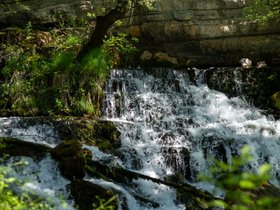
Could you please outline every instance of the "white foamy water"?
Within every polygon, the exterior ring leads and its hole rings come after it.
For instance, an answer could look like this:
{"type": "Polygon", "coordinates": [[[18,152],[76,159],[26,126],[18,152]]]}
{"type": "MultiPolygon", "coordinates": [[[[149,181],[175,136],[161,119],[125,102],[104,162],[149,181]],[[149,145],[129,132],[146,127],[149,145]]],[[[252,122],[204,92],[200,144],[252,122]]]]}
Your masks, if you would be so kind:
{"type": "MultiPolygon", "coordinates": [[[[163,179],[171,175],[182,175],[186,181],[213,192],[213,186],[199,183],[195,180],[199,173],[208,171],[214,157],[230,162],[233,155],[238,155],[241,147],[245,145],[251,145],[254,161],[250,164],[253,171],[266,161],[273,165],[272,177],[272,183],[279,186],[280,166],[280,122],[265,116],[257,109],[249,104],[240,97],[229,98],[223,93],[208,88],[205,77],[205,70],[195,69],[195,82],[191,82],[187,72],[168,70],[156,70],[148,73],[141,70],[113,70],[106,91],[104,110],[104,118],[113,121],[121,132],[122,150],[124,155],[120,157],[123,167],[153,177],[163,179]]],[[[161,209],[180,209],[180,205],[175,202],[176,198],[172,195],[172,190],[161,193],[150,183],[143,183],[136,181],[138,191],[155,201],[161,200],[161,209]]],[[[234,71],[237,91],[242,92],[242,82],[238,80],[238,73],[234,71]]]]}
{"type": "Polygon", "coordinates": [[[17,191],[21,194],[21,193],[26,192],[37,195],[42,198],[42,202],[46,202],[50,206],[58,210],[71,210],[75,209],[72,201],[68,200],[68,192],[65,186],[71,182],[62,177],[57,167],[57,163],[52,159],[48,156],[42,160],[38,161],[32,159],[28,157],[11,157],[5,162],[9,165],[8,176],[16,178],[18,182],[16,186],[17,191]],[[27,164],[18,164],[23,162],[27,164]]]}
{"type": "MultiPolygon", "coordinates": [[[[206,83],[205,70],[194,69],[194,81],[190,80],[187,72],[168,70],[157,70],[146,72],[139,70],[113,70],[105,92],[103,117],[115,123],[121,133],[121,141],[122,145],[116,156],[112,154],[106,154],[93,147],[83,146],[92,151],[94,160],[118,165],[127,169],[152,177],[162,179],[178,177],[174,182],[187,182],[204,189],[214,192],[213,186],[197,182],[197,174],[208,171],[214,157],[230,163],[233,156],[238,155],[241,147],[245,145],[251,145],[254,160],[251,164],[251,170],[256,171],[261,164],[268,162],[273,166],[271,173],[272,178],[271,182],[276,186],[280,186],[280,122],[275,120],[271,117],[265,116],[256,108],[247,103],[242,97],[229,98],[223,93],[209,89],[206,83]]],[[[88,178],[87,180],[118,192],[129,210],[178,210],[186,208],[177,201],[175,190],[164,185],[141,179],[135,180],[127,184],[120,184],[97,179],[88,178]]],[[[43,193],[54,197],[60,193],[66,196],[65,186],[67,182],[60,175],[56,169],[56,165],[51,159],[47,158],[40,162],[27,159],[31,164],[29,169],[17,177],[30,177],[31,182],[26,182],[25,187],[30,189],[39,194],[43,193]]],[[[13,137],[54,147],[58,144],[59,140],[57,135],[50,124],[31,125],[20,122],[21,118],[0,118],[0,135],[13,137]]],[[[239,74],[236,70],[234,74],[235,88],[238,93],[242,93],[242,82],[239,74]]],[[[59,201],[54,198],[55,205],[60,206],[59,201]]],[[[120,204],[119,209],[123,208],[120,204]]]]}
{"type": "MultiPolygon", "coordinates": [[[[86,180],[93,183],[112,190],[120,195],[125,197],[123,200],[120,198],[123,204],[129,209],[136,209],[147,210],[151,209],[160,210],[169,209],[173,210],[174,209],[181,210],[185,209],[185,205],[175,205],[174,201],[176,200],[176,192],[168,187],[164,185],[154,183],[150,181],[140,179],[138,180],[134,180],[132,184],[128,186],[123,187],[114,183],[98,179],[90,178],[86,180]],[[146,202],[141,202],[133,197],[136,195],[141,196],[145,195],[146,202]],[[136,184],[140,187],[138,188],[132,187],[136,184]]],[[[123,209],[120,203],[119,209],[123,209]]]]}
{"type": "Polygon", "coordinates": [[[58,135],[50,124],[38,124],[30,123],[30,121],[26,118],[15,117],[11,117],[9,118],[0,118],[0,137],[10,137],[19,139],[24,141],[36,143],[46,145],[52,147],[53,147],[57,146],[60,141],[58,135]]]}

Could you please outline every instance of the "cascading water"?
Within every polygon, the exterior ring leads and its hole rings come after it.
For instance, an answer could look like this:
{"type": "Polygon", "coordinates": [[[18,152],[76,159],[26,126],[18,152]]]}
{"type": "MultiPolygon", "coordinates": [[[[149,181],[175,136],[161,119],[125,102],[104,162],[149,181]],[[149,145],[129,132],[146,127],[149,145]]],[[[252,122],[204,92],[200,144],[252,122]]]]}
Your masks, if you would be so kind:
{"type": "Polygon", "coordinates": [[[4,162],[9,165],[8,170],[8,176],[15,177],[18,181],[14,189],[21,194],[24,192],[29,194],[34,195],[40,196],[41,202],[44,202],[54,209],[61,210],[74,210],[74,202],[68,200],[69,204],[65,203],[69,193],[66,188],[66,187],[70,182],[61,176],[60,172],[57,168],[57,163],[48,156],[41,160],[35,160],[29,157],[11,157],[4,162]]]}
{"type": "MultiPolygon", "coordinates": [[[[212,161],[212,157],[230,162],[233,155],[238,155],[240,148],[247,144],[251,145],[254,161],[251,165],[250,170],[256,170],[262,163],[267,162],[273,166],[271,183],[279,187],[280,167],[280,122],[261,114],[259,110],[250,105],[240,97],[227,97],[224,93],[210,89],[207,85],[207,71],[213,71],[213,69],[185,71],[180,71],[161,69],[149,71],[124,69],[126,70],[112,70],[105,92],[103,118],[114,122],[117,126],[121,133],[121,148],[115,155],[102,153],[97,148],[89,146],[83,146],[93,151],[94,160],[106,163],[117,164],[125,168],[151,177],[178,182],[187,182],[206,190],[214,191],[212,186],[197,182],[196,176],[202,172],[207,172],[212,161]]],[[[172,210],[186,209],[184,205],[177,201],[175,189],[143,179],[134,180],[128,184],[120,184],[88,177],[86,179],[101,186],[113,189],[121,194],[122,205],[118,209],[141,210],[149,209],[172,210]]],[[[68,181],[61,177],[54,160],[47,156],[40,160],[25,158],[28,162],[28,175],[18,169],[9,172],[14,176],[19,178],[27,176],[24,180],[26,189],[35,193],[54,199],[52,204],[57,209],[74,209],[71,205],[65,205],[60,200],[54,198],[59,194],[67,195],[65,188],[68,181]]],[[[0,137],[11,137],[55,147],[60,141],[58,136],[51,124],[34,124],[26,123],[20,118],[0,118],[0,137]]],[[[240,72],[233,69],[232,75],[235,84],[230,86],[238,94],[243,92],[240,72]]],[[[13,158],[7,161],[14,162],[18,160],[13,158]]]]}
{"type": "Polygon", "coordinates": [[[29,122],[28,119],[23,119],[19,117],[12,117],[10,118],[0,118],[0,137],[11,137],[21,139],[21,140],[35,143],[42,144],[48,146],[53,147],[57,146],[60,141],[58,135],[54,129],[53,126],[43,123],[42,124],[38,123],[34,124],[29,122]]]}
{"type": "MultiPolygon", "coordinates": [[[[251,145],[254,161],[251,165],[251,170],[255,170],[266,161],[273,165],[272,177],[272,183],[279,186],[280,166],[280,122],[262,115],[259,110],[251,106],[239,97],[228,98],[225,94],[208,88],[205,77],[206,70],[199,70],[195,69],[195,81],[191,81],[187,72],[171,70],[156,70],[148,72],[141,70],[113,70],[107,86],[104,110],[104,118],[113,121],[121,131],[122,153],[119,157],[123,167],[153,177],[163,179],[176,176],[176,181],[186,181],[205,189],[212,191],[211,186],[197,183],[196,179],[197,173],[207,172],[213,157],[230,162],[233,155],[238,155],[241,147],[247,144],[251,145]]],[[[175,194],[170,188],[153,185],[144,181],[137,180],[133,190],[137,193],[143,194],[150,199],[160,203],[159,209],[178,209],[183,208],[175,202],[176,198],[175,194]]],[[[241,91],[240,80],[236,91],[241,91]]]]}
{"type": "MultiPolygon", "coordinates": [[[[58,210],[73,210],[74,203],[69,200],[69,204],[65,203],[65,201],[68,197],[69,193],[66,188],[70,181],[62,177],[55,161],[48,155],[45,157],[38,158],[24,157],[7,157],[1,160],[1,164],[8,165],[7,170],[8,176],[15,177],[18,182],[15,186],[14,190],[18,191],[21,195],[24,192],[34,194],[40,196],[40,199],[51,207],[58,210]]],[[[19,139],[25,141],[45,145],[51,147],[55,147],[60,142],[59,137],[54,128],[51,124],[42,124],[33,122],[32,123],[27,119],[16,117],[9,118],[0,118],[0,137],[10,137],[19,139]]]]}

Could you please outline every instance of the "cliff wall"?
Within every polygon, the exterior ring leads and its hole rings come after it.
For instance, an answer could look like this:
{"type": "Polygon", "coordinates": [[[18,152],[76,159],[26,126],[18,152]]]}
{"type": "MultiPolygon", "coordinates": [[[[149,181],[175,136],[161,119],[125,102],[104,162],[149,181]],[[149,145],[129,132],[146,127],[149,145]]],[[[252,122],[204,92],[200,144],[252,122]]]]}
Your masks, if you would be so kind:
{"type": "Polygon", "coordinates": [[[220,66],[239,65],[240,58],[248,58],[253,60],[253,64],[263,60],[272,65],[278,65],[280,62],[280,29],[279,22],[275,21],[267,24],[262,24],[255,22],[250,22],[244,18],[244,8],[252,3],[247,0],[162,0],[156,4],[154,11],[136,11],[132,17],[127,18],[126,25],[123,30],[135,36],[139,36],[141,39],[142,50],[146,52],[141,56],[142,60],[150,60],[162,62],[167,61],[176,65],[189,66],[220,66]]]}
{"type": "MultiPolygon", "coordinates": [[[[177,66],[238,66],[241,58],[248,58],[253,60],[253,65],[260,61],[265,61],[269,65],[280,65],[280,31],[279,22],[273,21],[267,24],[263,24],[255,22],[250,22],[244,18],[244,8],[251,4],[251,0],[162,0],[157,2],[153,10],[141,9],[134,9],[132,14],[128,15],[124,22],[124,26],[118,29],[118,31],[123,31],[140,38],[140,52],[138,56],[140,62],[155,65],[169,64],[177,66]]],[[[51,23],[57,15],[69,14],[78,16],[84,14],[82,5],[85,6],[87,1],[75,0],[50,0],[46,1],[30,0],[2,0],[0,4],[0,29],[12,25],[23,25],[30,21],[34,23],[51,23]],[[65,10],[65,13],[58,13],[65,10]]],[[[98,5],[99,0],[93,2],[93,4],[98,5]]]]}

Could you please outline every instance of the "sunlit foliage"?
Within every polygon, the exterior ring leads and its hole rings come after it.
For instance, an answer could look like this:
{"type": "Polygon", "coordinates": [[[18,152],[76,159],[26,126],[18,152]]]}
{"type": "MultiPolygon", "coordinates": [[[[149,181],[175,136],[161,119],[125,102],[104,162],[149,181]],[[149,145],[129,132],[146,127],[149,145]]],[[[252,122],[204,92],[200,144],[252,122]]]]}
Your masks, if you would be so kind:
{"type": "Polygon", "coordinates": [[[280,0],[255,0],[253,4],[245,9],[246,16],[251,20],[255,20],[259,21],[264,22],[271,20],[275,20],[279,21],[280,15],[280,0]]]}

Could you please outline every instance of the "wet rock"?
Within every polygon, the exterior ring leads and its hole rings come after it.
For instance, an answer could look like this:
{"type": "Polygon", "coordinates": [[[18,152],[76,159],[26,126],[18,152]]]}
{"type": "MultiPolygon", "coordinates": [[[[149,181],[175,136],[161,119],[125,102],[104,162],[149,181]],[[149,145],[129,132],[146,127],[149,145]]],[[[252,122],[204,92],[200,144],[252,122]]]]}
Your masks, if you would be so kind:
{"type": "Polygon", "coordinates": [[[177,59],[174,57],[169,56],[167,53],[159,52],[155,53],[154,56],[155,60],[159,63],[164,64],[167,66],[173,65],[177,65],[178,63],[177,59]]]}
{"type": "Polygon", "coordinates": [[[183,177],[188,180],[191,180],[191,176],[190,159],[190,154],[188,150],[188,149],[181,147],[183,148],[168,147],[170,148],[162,148],[161,152],[164,153],[165,161],[167,167],[171,167],[174,171],[175,173],[175,177],[179,178],[177,180],[177,181],[181,181],[183,180],[182,177],[183,177]]]}
{"type": "Polygon", "coordinates": [[[252,61],[250,59],[246,58],[242,58],[240,61],[242,68],[247,69],[252,68],[252,61]]]}
{"type": "Polygon", "coordinates": [[[133,170],[138,170],[142,168],[143,168],[143,164],[141,159],[138,155],[137,151],[135,149],[131,148],[125,148],[120,150],[119,150],[114,154],[117,156],[121,159],[123,163],[128,166],[128,168],[132,169],[133,170]]]}
{"type": "Polygon", "coordinates": [[[117,209],[118,205],[118,200],[112,191],[87,181],[81,180],[75,180],[73,181],[72,181],[69,187],[71,192],[71,194],[74,199],[75,203],[78,207],[79,210],[87,210],[96,209],[101,206],[100,205],[100,201],[102,201],[103,205],[106,201],[113,200],[106,206],[109,210],[108,206],[112,206],[112,209],[117,209]]]}
{"type": "Polygon", "coordinates": [[[120,134],[113,122],[100,120],[81,119],[75,118],[77,119],[69,119],[57,121],[56,126],[55,126],[58,133],[62,140],[65,139],[79,139],[79,141],[85,144],[97,146],[101,151],[107,152],[111,152],[116,149],[120,147],[120,140],[119,138],[120,134]]]}
{"type": "Polygon", "coordinates": [[[262,109],[267,109],[278,110],[275,106],[275,102],[272,97],[276,98],[277,94],[273,96],[273,94],[277,93],[280,89],[280,85],[279,81],[280,77],[280,72],[278,67],[271,68],[265,67],[267,68],[253,68],[249,69],[233,68],[217,68],[213,71],[206,71],[207,82],[208,86],[212,89],[220,91],[231,97],[241,96],[251,103],[258,107],[262,109]]]}
{"type": "Polygon", "coordinates": [[[266,68],[267,66],[266,62],[264,61],[259,61],[261,62],[257,62],[256,68],[258,69],[262,68],[266,68]]]}
{"type": "MultiPolygon", "coordinates": [[[[113,180],[117,182],[131,185],[132,181],[136,179],[142,179],[151,181],[155,183],[162,184],[173,188],[177,190],[178,200],[180,202],[186,204],[186,209],[208,209],[209,207],[207,203],[213,200],[214,196],[207,192],[202,191],[184,182],[181,183],[177,181],[173,182],[170,180],[163,180],[151,177],[119,167],[107,166],[101,163],[96,161],[88,160],[87,172],[95,177],[106,177],[113,180]]],[[[156,206],[156,203],[151,204],[156,206]]]]}
{"type": "Polygon", "coordinates": [[[13,156],[26,156],[40,159],[44,157],[48,154],[51,149],[50,147],[34,143],[30,142],[23,141],[15,138],[3,137],[1,137],[0,140],[0,156],[7,154],[13,156]]]}
{"type": "Polygon", "coordinates": [[[99,123],[94,125],[93,138],[94,140],[95,138],[95,144],[100,150],[108,152],[114,149],[115,149],[119,148],[121,144],[120,141],[120,133],[117,129],[113,122],[105,121],[99,121],[99,123]]]}
{"type": "MultiPolygon", "coordinates": [[[[195,193],[187,192],[182,189],[178,189],[180,190],[177,190],[177,197],[178,201],[184,204],[186,210],[195,210],[197,209],[202,210],[207,209],[211,209],[209,204],[211,200],[211,198],[206,198],[206,199],[201,196],[202,197],[196,197],[195,193]]],[[[204,194],[207,195],[207,193],[204,194]]],[[[212,199],[214,198],[213,196],[212,199]]]]}
{"type": "Polygon", "coordinates": [[[85,175],[85,170],[84,170],[86,163],[86,157],[91,157],[88,150],[86,150],[86,151],[82,149],[82,144],[77,141],[72,140],[63,142],[59,145],[51,150],[52,157],[58,161],[58,165],[62,175],[69,179],[70,180],[80,179],[84,177],[85,175]]]}
{"type": "Polygon", "coordinates": [[[153,55],[152,54],[152,53],[148,51],[144,51],[141,56],[140,59],[143,61],[151,60],[153,55]]]}
{"type": "Polygon", "coordinates": [[[213,143],[215,144],[211,147],[205,148],[203,149],[204,153],[204,156],[207,158],[214,158],[222,161],[226,163],[227,163],[228,159],[227,161],[227,157],[226,150],[224,144],[220,142],[221,143],[213,143]]]}

